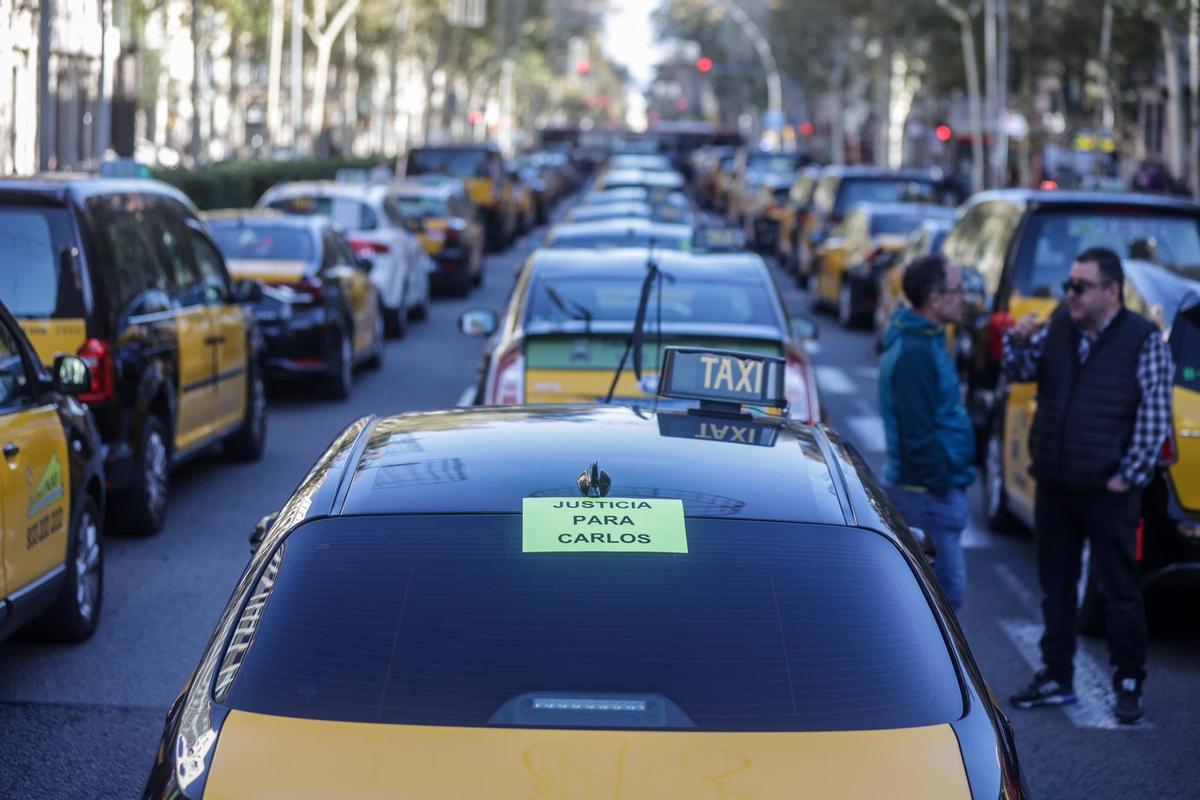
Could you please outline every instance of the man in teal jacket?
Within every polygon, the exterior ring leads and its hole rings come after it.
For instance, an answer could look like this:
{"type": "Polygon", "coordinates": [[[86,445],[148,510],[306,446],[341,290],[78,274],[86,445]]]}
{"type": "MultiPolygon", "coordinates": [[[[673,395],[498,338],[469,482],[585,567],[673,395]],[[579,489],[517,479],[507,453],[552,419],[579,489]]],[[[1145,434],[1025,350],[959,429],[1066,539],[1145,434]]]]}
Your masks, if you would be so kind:
{"type": "Polygon", "coordinates": [[[901,287],[913,307],[896,310],[886,335],[879,380],[880,406],[887,439],[887,457],[884,477],[889,494],[909,524],[925,531],[937,548],[935,572],[949,601],[958,610],[965,599],[966,569],[960,538],[969,520],[964,490],[974,481],[975,438],[962,398],[956,368],[946,348],[946,325],[961,320],[963,285],[961,271],[937,254],[914,260],[905,270],[901,287]]]}

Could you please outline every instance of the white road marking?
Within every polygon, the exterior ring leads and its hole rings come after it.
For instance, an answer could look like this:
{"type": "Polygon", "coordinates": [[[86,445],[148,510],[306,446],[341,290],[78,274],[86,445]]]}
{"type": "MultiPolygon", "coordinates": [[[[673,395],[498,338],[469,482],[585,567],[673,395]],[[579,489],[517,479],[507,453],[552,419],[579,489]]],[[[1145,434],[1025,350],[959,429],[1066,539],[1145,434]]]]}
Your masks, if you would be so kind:
{"type": "Polygon", "coordinates": [[[838,367],[823,365],[816,367],[818,385],[823,393],[842,395],[854,395],[859,393],[858,388],[845,369],[838,367]]]}
{"type": "Polygon", "coordinates": [[[850,437],[861,452],[867,453],[882,454],[886,453],[886,435],[881,417],[876,416],[857,415],[847,418],[846,423],[850,432],[850,437]]]}
{"type": "MultiPolygon", "coordinates": [[[[1153,730],[1153,724],[1144,720],[1136,725],[1123,725],[1117,722],[1113,715],[1114,698],[1111,689],[1111,678],[1108,672],[1097,659],[1081,647],[1076,654],[1074,684],[1077,703],[1060,707],[1076,727],[1082,728],[1108,730],[1153,730]]],[[[997,623],[1033,672],[1043,668],[1039,642],[1042,632],[1041,623],[1009,619],[1000,619],[997,623]]],[[[1044,713],[1045,709],[1034,709],[1026,712],[1019,711],[1007,713],[1044,713]]]]}
{"type": "Polygon", "coordinates": [[[475,386],[468,386],[463,392],[456,403],[456,407],[465,407],[474,405],[477,389],[475,386]]]}
{"type": "Polygon", "coordinates": [[[870,365],[866,366],[859,366],[854,368],[854,374],[858,377],[865,379],[878,381],[879,375],[879,367],[874,365],[870,365]]]}

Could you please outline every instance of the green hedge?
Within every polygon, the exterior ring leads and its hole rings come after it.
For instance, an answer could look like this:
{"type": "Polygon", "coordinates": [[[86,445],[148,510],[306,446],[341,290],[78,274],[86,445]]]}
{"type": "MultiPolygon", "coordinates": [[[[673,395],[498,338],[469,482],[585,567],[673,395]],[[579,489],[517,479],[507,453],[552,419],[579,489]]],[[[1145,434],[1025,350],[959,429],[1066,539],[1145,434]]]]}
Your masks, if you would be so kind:
{"type": "Polygon", "coordinates": [[[333,179],[340,168],[369,169],[379,163],[381,159],[363,159],[337,158],[333,159],[303,159],[280,161],[248,160],[223,162],[195,169],[178,168],[154,171],[154,176],[179,188],[202,210],[251,207],[269,187],[284,181],[333,179]]]}

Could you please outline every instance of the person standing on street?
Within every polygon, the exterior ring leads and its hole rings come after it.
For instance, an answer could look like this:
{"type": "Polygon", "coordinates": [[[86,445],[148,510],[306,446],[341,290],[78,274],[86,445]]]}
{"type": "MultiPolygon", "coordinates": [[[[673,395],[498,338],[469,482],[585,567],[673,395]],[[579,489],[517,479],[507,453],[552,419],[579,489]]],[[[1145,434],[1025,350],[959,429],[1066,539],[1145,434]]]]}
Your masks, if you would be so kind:
{"type": "Polygon", "coordinates": [[[947,349],[945,325],[961,320],[963,293],[962,271],[937,254],[914,260],[905,270],[901,286],[913,308],[898,308],[885,335],[879,382],[880,407],[886,434],[887,454],[884,477],[888,493],[908,523],[923,530],[936,546],[935,572],[950,604],[960,610],[966,594],[966,567],[960,538],[969,520],[965,492],[974,480],[975,436],[961,396],[956,368],[947,349]]]}
{"type": "Polygon", "coordinates": [[[1012,381],[1037,381],[1037,408],[1030,436],[1031,471],[1036,480],[1035,531],[1044,624],[1041,648],[1044,665],[1028,685],[1009,699],[1021,708],[1074,703],[1073,662],[1076,646],[1077,591],[1084,539],[1090,541],[1090,573],[1105,601],[1107,641],[1114,673],[1115,715],[1119,723],[1132,724],[1143,716],[1142,696],[1148,641],[1136,554],[1142,488],[1151,480],[1171,422],[1172,360],[1166,343],[1154,323],[1123,307],[1123,268],[1116,252],[1094,247],[1077,256],[1064,285],[1065,303],[1043,324],[1030,315],[1020,320],[1005,338],[1003,366],[1012,381]]]}

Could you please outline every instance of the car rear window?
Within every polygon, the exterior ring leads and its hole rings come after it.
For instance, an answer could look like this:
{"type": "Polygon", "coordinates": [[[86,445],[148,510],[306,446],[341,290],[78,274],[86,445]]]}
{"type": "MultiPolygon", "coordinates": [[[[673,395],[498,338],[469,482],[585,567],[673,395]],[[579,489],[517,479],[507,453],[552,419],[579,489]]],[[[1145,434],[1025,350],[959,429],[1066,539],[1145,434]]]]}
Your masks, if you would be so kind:
{"type": "Polygon", "coordinates": [[[936,188],[933,180],[921,180],[906,178],[844,178],[841,183],[833,210],[836,215],[843,215],[855,206],[862,203],[931,202],[936,201],[936,188]]]}
{"type": "Polygon", "coordinates": [[[26,207],[0,206],[0,288],[0,297],[17,318],[46,318],[54,316],[59,306],[61,251],[71,243],[68,212],[65,208],[32,206],[26,207]]]}
{"type": "Polygon", "coordinates": [[[1200,221],[1196,216],[1169,212],[1143,206],[1108,206],[1099,208],[1044,209],[1033,214],[1026,224],[1017,255],[1016,283],[1019,290],[1029,296],[1057,297],[1061,295],[1061,283],[1067,278],[1075,257],[1086,249],[1099,246],[1110,248],[1120,256],[1154,261],[1185,277],[1200,280],[1200,221]]]}
{"type": "Polygon", "coordinates": [[[876,214],[871,216],[870,227],[870,235],[907,235],[916,229],[922,221],[922,217],[914,214],[876,214]]]}
{"type": "Polygon", "coordinates": [[[461,178],[490,177],[488,152],[484,150],[456,149],[420,149],[412,151],[408,157],[406,173],[413,176],[428,174],[440,174],[461,178]]]}
{"type": "MultiPolygon", "coordinates": [[[[649,299],[647,319],[651,321],[660,318],[665,323],[739,324],[771,325],[778,317],[771,295],[764,281],[740,281],[676,276],[674,280],[653,286],[649,299]]],[[[643,282],[640,277],[558,277],[538,280],[531,288],[527,302],[526,324],[553,323],[584,319],[590,314],[592,321],[634,321],[643,282]]]]}
{"type": "Polygon", "coordinates": [[[373,230],[379,226],[378,217],[372,208],[365,203],[351,198],[310,195],[299,195],[279,199],[269,203],[268,207],[288,214],[305,215],[319,215],[327,217],[337,225],[346,230],[353,231],[373,230]]]}
{"type": "Polygon", "coordinates": [[[341,517],[311,522],[289,536],[256,589],[222,665],[215,699],[235,709],[264,714],[357,722],[456,726],[519,725],[510,712],[516,699],[596,701],[592,710],[564,727],[675,727],[730,731],[862,730],[942,724],[960,718],[963,704],[957,675],[925,596],[895,545],[877,534],[845,527],[688,518],[686,555],[605,553],[522,553],[519,515],[341,517]],[[667,713],[637,712],[639,702],[667,713]]]}
{"type": "Polygon", "coordinates": [[[290,226],[266,224],[243,224],[221,223],[212,226],[213,237],[227,259],[290,260],[312,262],[316,260],[315,244],[312,235],[309,231],[290,226]]]}

